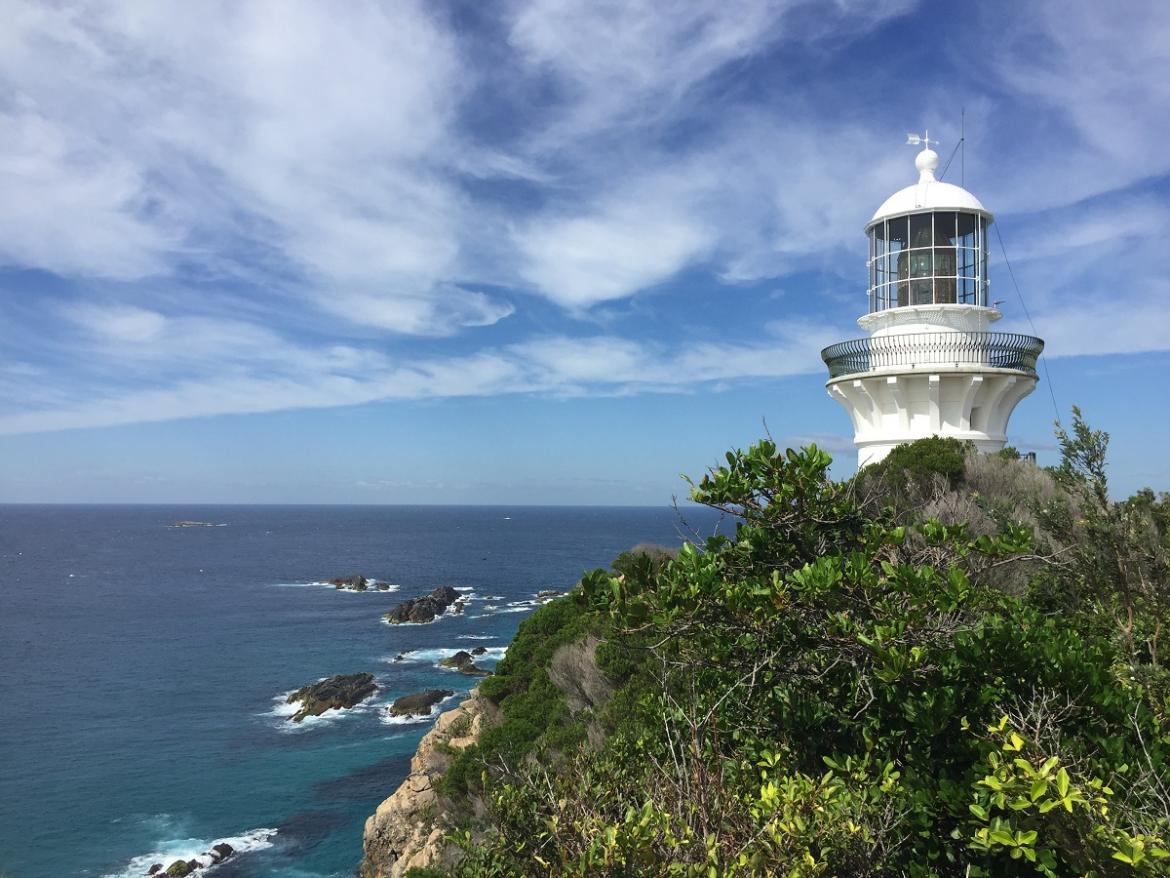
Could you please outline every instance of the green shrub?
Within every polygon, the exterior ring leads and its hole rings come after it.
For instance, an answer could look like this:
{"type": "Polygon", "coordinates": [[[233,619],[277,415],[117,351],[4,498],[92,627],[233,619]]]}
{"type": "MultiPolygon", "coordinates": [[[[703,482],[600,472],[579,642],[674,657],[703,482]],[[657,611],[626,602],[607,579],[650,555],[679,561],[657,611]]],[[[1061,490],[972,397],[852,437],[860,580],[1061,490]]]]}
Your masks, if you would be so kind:
{"type": "Polygon", "coordinates": [[[547,603],[522,622],[504,658],[499,662],[493,676],[485,678],[479,685],[479,694],[499,704],[503,715],[503,724],[484,731],[477,742],[460,753],[439,783],[442,792],[453,796],[482,786],[484,771],[507,771],[518,766],[526,755],[542,744],[548,747],[563,746],[580,741],[583,735],[582,727],[573,722],[563,695],[548,676],[547,668],[553,654],[559,647],[583,637],[590,627],[590,618],[569,595],[547,603]]]}
{"type": "MultiPolygon", "coordinates": [[[[972,477],[996,496],[970,500],[983,516],[978,530],[965,520],[903,519],[859,500],[855,485],[831,482],[828,455],[816,448],[780,452],[770,440],[733,453],[693,486],[692,499],[736,516],[737,534],[683,547],[670,563],[588,573],[574,598],[556,602],[527,622],[490,688],[505,714],[505,724],[484,735],[474,762],[460,763],[464,787],[485,793],[491,832],[460,835],[466,856],[455,872],[464,878],[504,875],[784,876],[1146,878],[1170,873],[1170,674],[1158,658],[1157,640],[1165,620],[1167,500],[1147,491],[1120,504],[1109,501],[1104,480],[1104,437],[1085,428],[1078,415],[1073,433],[1062,438],[1061,486],[1034,467],[996,456],[971,468],[972,477]],[[585,733],[545,671],[553,650],[587,632],[601,636],[597,662],[619,687],[597,717],[606,737],[597,747],[576,747],[585,733]],[[1012,517],[1032,505],[1044,539],[1065,540],[1055,551],[1012,517]],[[1020,568],[1028,588],[1004,589],[1001,577],[1020,568]]],[[[952,495],[964,486],[966,448],[950,439],[892,453],[889,472],[943,483],[952,495]]]]}
{"type": "Polygon", "coordinates": [[[920,484],[927,484],[936,475],[944,479],[947,485],[953,488],[962,483],[965,470],[965,463],[968,452],[972,448],[971,443],[948,437],[933,436],[896,446],[880,463],[873,465],[875,470],[891,478],[902,476],[920,484]]]}

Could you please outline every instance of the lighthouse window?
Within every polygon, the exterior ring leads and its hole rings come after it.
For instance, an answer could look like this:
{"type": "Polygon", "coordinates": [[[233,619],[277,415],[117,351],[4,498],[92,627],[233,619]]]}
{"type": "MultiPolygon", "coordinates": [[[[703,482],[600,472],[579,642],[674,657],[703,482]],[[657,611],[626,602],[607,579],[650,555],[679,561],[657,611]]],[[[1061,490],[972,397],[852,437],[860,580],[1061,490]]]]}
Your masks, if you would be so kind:
{"type": "Polygon", "coordinates": [[[986,238],[983,218],[976,214],[948,210],[898,217],[875,224],[870,231],[870,308],[875,311],[893,307],[928,304],[986,304],[986,238]]]}
{"type": "Polygon", "coordinates": [[[917,214],[909,216],[909,248],[916,248],[929,247],[931,243],[933,214],[917,214]]]}
{"type": "Polygon", "coordinates": [[[957,215],[957,235],[955,241],[956,246],[973,249],[976,247],[975,233],[976,225],[976,216],[972,214],[961,213],[957,215]]]}

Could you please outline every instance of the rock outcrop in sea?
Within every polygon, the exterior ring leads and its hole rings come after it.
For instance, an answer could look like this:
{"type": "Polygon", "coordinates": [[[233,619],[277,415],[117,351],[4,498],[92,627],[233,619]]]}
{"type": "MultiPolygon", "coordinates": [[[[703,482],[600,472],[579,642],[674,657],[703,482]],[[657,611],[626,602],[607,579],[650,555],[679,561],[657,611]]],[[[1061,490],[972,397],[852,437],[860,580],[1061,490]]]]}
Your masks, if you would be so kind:
{"type": "Polygon", "coordinates": [[[429,715],[433,707],[444,699],[453,695],[454,691],[433,689],[418,693],[401,697],[395,700],[391,706],[387,708],[387,712],[394,716],[425,716],[429,715]]]}
{"type": "Polygon", "coordinates": [[[197,870],[222,863],[235,854],[234,848],[226,843],[219,843],[212,846],[200,859],[176,860],[166,867],[161,863],[155,863],[145,874],[149,876],[166,876],[166,878],[184,878],[197,870]],[[202,862],[204,857],[208,862],[202,862]]]}
{"type": "Polygon", "coordinates": [[[460,599],[459,592],[449,586],[440,586],[427,595],[410,599],[401,603],[384,615],[384,619],[391,624],[432,622],[436,617],[443,615],[450,606],[460,599]]]}
{"type": "Polygon", "coordinates": [[[301,707],[291,719],[295,724],[310,716],[318,716],[332,709],[346,709],[351,708],[376,692],[378,688],[371,673],[365,672],[355,674],[339,675],[305,686],[288,696],[287,703],[301,702],[301,707]]]}
{"type": "Polygon", "coordinates": [[[369,579],[362,574],[356,573],[348,577],[338,577],[332,578],[326,581],[340,590],[358,591],[358,592],[370,590],[387,591],[391,590],[391,584],[385,581],[369,579]]]}
{"type": "MultiPolygon", "coordinates": [[[[438,662],[441,667],[452,669],[469,676],[490,676],[492,672],[477,666],[474,661],[472,654],[461,649],[453,655],[438,662]]],[[[487,651],[484,647],[478,647],[479,655],[487,651]]]]}

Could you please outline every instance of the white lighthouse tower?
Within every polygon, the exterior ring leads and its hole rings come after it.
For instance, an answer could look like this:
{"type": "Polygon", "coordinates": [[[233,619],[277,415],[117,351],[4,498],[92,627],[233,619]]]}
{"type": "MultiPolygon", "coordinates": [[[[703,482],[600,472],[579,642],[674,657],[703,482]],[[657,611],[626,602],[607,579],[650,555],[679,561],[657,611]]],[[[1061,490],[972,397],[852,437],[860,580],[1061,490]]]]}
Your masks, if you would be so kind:
{"type": "Polygon", "coordinates": [[[831,345],[821,352],[829,371],[828,394],[845,406],[853,422],[859,467],[882,460],[896,445],[934,435],[969,440],[982,452],[1004,447],[1008,420],[1017,403],[1034,389],[1037,381],[1035,366],[1044,342],[1030,336],[989,331],[1002,314],[988,303],[987,233],[994,217],[970,191],[934,178],[939,159],[928,137],[911,136],[908,141],[925,145],[916,158],[919,181],[890,196],[865,227],[869,240],[868,312],[857,321],[868,336],[831,345]]]}

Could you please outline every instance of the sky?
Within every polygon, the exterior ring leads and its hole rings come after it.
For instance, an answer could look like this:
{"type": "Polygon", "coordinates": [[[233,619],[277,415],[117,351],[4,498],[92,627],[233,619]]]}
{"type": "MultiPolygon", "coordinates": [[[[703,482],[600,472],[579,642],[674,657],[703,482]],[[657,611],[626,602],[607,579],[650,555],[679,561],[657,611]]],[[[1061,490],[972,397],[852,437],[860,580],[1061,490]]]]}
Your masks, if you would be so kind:
{"type": "Polygon", "coordinates": [[[1053,421],[1078,404],[1093,427],[1110,432],[1113,491],[1170,488],[1170,286],[1165,269],[1170,204],[1170,7],[1158,0],[952,3],[903,0],[505,0],[345,2],[0,2],[0,415],[0,502],[665,504],[725,453],[769,433],[781,444],[819,443],[835,455],[834,475],[849,476],[856,460],[847,413],[825,394],[821,347],[862,334],[854,321],[866,310],[865,223],[885,197],[917,179],[906,133],[928,129],[945,164],[966,133],[944,179],[967,186],[995,215],[1020,294],[993,237],[991,287],[1005,315],[998,328],[1040,335],[1047,343],[1040,385],[1011,418],[1009,442],[1054,463],[1053,421]]]}

